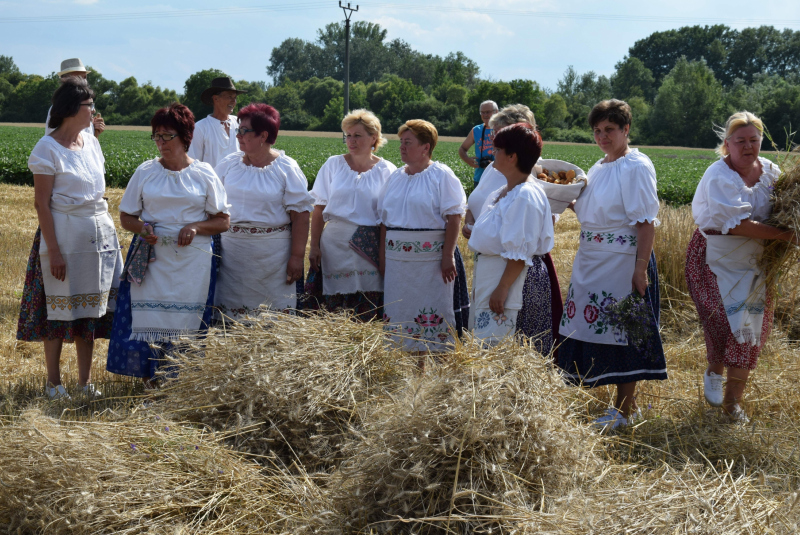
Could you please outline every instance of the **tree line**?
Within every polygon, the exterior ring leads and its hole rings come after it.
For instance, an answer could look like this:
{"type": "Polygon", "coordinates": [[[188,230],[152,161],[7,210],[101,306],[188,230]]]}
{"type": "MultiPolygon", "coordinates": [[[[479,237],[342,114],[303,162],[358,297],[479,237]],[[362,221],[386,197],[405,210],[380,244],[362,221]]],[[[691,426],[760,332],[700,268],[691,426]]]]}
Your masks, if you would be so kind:
{"type": "MultiPolygon", "coordinates": [[[[579,73],[570,65],[554,89],[544,88],[532,80],[497,81],[481,78],[478,64],[459,51],[443,57],[417,51],[401,39],[387,40],[387,31],[376,24],[360,21],[352,25],[350,59],[350,106],[369,108],[379,116],[386,131],[394,131],[407,118],[425,118],[435,124],[442,135],[465,135],[478,119],[478,105],[485,100],[495,100],[498,104],[523,103],[533,109],[545,140],[593,142],[586,115],[596,102],[610,97],[628,100],[634,112],[633,143],[709,147],[716,143],[711,125],[722,123],[732,111],[746,109],[762,116],[778,146],[783,147],[800,121],[800,32],[766,26],[736,30],[723,25],[686,27],[653,34],[634,43],[609,77],[591,72],[579,73]]],[[[235,85],[250,92],[239,97],[240,106],[255,101],[271,103],[281,112],[283,129],[338,131],[343,109],[344,24],[334,22],[318,30],[315,42],[290,37],[272,50],[266,71],[273,83],[239,80],[235,85]]],[[[211,112],[198,98],[213,77],[225,75],[221,70],[207,69],[189,76],[181,94],[129,78],[117,84],[93,69],[88,78],[97,95],[97,107],[109,124],[147,124],[155,109],[179,99],[201,117],[211,112]]],[[[0,56],[0,121],[41,122],[46,115],[50,96],[59,82],[56,76],[23,75],[10,57],[0,56]]]]}

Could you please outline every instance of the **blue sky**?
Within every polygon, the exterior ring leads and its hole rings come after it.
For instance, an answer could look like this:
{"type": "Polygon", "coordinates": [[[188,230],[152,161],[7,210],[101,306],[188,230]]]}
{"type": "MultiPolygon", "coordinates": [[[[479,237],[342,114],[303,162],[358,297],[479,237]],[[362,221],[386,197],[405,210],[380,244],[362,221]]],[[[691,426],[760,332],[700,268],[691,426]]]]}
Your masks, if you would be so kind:
{"type": "MultiPolygon", "coordinates": [[[[226,3],[198,0],[192,2],[83,0],[0,0],[0,54],[12,56],[22,72],[44,74],[57,71],[62,58],[77,57],[117,82],[129,76],[180,92],[187,77],[198,70],[217,67],[236,78],[272,82],[265,72],[272,48],[291,36],[314,41],[318,27],[344,18],[336,0],[299,0],[279,3],[273,0],[233,0],[226,3]]],[[[361,7],[352,19],[376,22],[388,30],[388,38],[402,38],[418,50],[441,55],[460,50],[479,64],[482,76],[500,80],[519,78],[534,79],[544,87],[554,88],[569,64],[582,73],[589,70],[608,75],[634,42],[652,33],[687,25],[721,23],[738,29],[765,24],[800,30],[800,1],[738,1],[718,2],[675,0],[671,2],[546,0],[494,0],[490,2],[443,0],[410,0],[406,2],[369,0],[350,3],[361,7]]]]}

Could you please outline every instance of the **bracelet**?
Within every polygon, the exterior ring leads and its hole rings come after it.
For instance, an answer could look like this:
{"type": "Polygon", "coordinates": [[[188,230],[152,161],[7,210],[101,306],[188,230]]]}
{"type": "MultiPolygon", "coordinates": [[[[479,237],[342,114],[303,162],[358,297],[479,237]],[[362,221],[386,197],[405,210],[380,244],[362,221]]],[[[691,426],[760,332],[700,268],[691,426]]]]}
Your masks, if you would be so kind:
{"type": "Polygon", "coordinates": [[[649,259],[647,259],[637,258],[637,262],[641,261],[642,262],[649,262],[649,259]]]}

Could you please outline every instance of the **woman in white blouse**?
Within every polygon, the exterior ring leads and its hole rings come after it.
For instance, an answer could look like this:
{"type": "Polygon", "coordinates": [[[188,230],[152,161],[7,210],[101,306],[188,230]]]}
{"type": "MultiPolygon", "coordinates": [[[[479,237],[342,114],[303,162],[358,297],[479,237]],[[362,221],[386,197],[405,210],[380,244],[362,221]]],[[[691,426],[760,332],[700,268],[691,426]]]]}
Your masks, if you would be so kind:
{"type": "Polygon", "coordinates": [[[749,374],[757,365],[758,357],[771,329],[773,320],[773,303],[766,293],[761,273],[753,266],[753,258],[760,256],[763,247],[759,240],[776,239],[797,243],[799,238],[790,231],[785,231],[763,223],[771,215],[771,186],[781,173],[778,167],[767,159],[759,157],[764,128],[760,119],[751,113],[744,111],[733,114],[719,133],[722,142],[716,150],[721,158],[707,169],[698,185],[692,204],[694,219],[698,227],[688,246],[686,264],[687,282],[704,329],[708,366],[704,376],[705,399],[713,406],[720,407],[737,421],[746,422],[747,418],[739,403],[743,395],[749,374]],[[727,381],[723,392],[723,373],[727,368],[727,381]]]}
{"type": "Polygon", "coordinates": [[[347,144],[348,154],[333,156],[320,168],[311,191],[315,204],[311,226],[311,240],[309,257],[311,277],[321,277],[323,305],[329,310],[348,309],[362,320],[382,317],[383,297],[383,276],[378,272],[379,229],[376,225],[378,195],[388,178],[396,169],[395,165],[374,154],[386,141],[382,136],[380,122],[372,112],[361,109],[349,113],[341,123],[347,144]]]}
{"type": "Polygon", "coordinates": [[[100,394],[89,381],[95,338],[109,338],[122,264],[120,246],[104,195],[104,158],[97,139],[84,131],[91,123],[94,106],[94,94],[82,78],[67,78],[54,93],[49,123],[55,130],[37,142],[27,163],[34,177],[34,196],[39,223],[28,262],[17,333],[17,340],[43,341],[48,380],[46,392],[51,399],[69,398],[60,378],[60,359],[63,342],[75,342],[78,364],[78,382],[84,394],[95,396],[100,394]]]}
{"type": "Polygon", "coordinates": [[[181,337],[198,333],[210,317],[209,298],[214,289],[212,236],[229,228],[229,209],[224,188],[210,165],[191,158],[186,154],[192,138],[195,118],[186,106],[176,103],[157,111],[151,121],[152,135],[161,156],[140,165],[128,183],[120,205],[120,220],[123,228],[134,233],[152,247],[152,256],[147,256],[145,247],[135,247],[135,240],[130,249],[142,253],[145,258],[129,255],[126,270],[128,276],[121,286],[120,302],[125,314],[117,314],[106,368],[113,373],[142,377],[148,386],[159,364],[157,354],[149,350],[148,344],[167,346],[181,337]],[[134,264],[147,269],[132,277],[128,268],[134,264]]]}
{"type": "Polygon", "coordinates": [[[380,264],[384,277],[384,319],[396,342],[400,342],[405,350],[416,352],[443,352],[453,341],[454,332],[459,334],[468,313],[468,301],[465,276],[456,243],[466,205],[466,197],[462,184],[448,166],[431,160],[439,133],[431,123],[421,120],[409,120],[399,130],[401,159],[406,165],[392,173],[378,198],[378,220],[381,226],[380,264]]]}
{"type": "Polygon", "coordinates": [[[478,254],[475,269],[471,324],[476,336],[491,344],[518,331],[518,315],[523,306],[523,288],[528,277],[532,279],[531,287],[536,290],[528,292],[529,306],[538,312],[535,332],[525,332],[540,352],[548,353],[552,345],[552,321],[550,307],[550,279],[543,258],[554,246],[554,235],[552,217],[547,197],[530,172],[541,154],[543,140],[530,124],[515,124],[494,131],[494,168],[506,178],[507,184],[490,194],[485,207],[475,224],[468,246],[478,254]]]}
{"type": "Polygon", "coordinates": [[[657,275],[653,245],[659,202],[657,195],[655,170],[649,158],[627,145],[632,113],[627,103],[615,99],[599,102],[588,115],[596,143],[606,155],[591,168],[588,174],[588,185],[573,206],[581,226],[580,243],[573,265],[572,275],[559,331],[562,338],[557,361],[568,381],[590,387],[611,384],[618,386],[615,403],[595,424],[608,430],[627,424],[637,413],[635,390],[638,381],[667,379],[666,364],[658,330],[659,300],[657,275]],[[629,341],[627,333],[609,322],[606,314],[608,307],[628,296],[633,291],[644,297],[648,309],[646,318],[642,318],[650,331],[646,347],[640,340],[629,341]]]}
{"type": "Polygon", "coordinates": [[[231,208],[231,227],[222,236],[222,256],[219,283],[214,301],[221,315],[236,319],[257,313],[261,304],[278,311],[294,310],[297,305],[296,281],[302,278],[312,201],[305,176],[295,160],[272,148],[276,140],[280,125],[279,112],[267,104],[251,104],[238,112],[239,128],[237,134],[241,150],[226,157],[217,165],[216,170],[224,185],[231,208]]]}

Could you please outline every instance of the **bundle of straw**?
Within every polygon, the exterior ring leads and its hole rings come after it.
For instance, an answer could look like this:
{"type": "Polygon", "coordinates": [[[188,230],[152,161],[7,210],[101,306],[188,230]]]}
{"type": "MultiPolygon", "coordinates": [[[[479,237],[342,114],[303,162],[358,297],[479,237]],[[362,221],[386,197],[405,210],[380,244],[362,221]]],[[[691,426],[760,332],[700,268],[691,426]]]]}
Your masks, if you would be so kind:
{"type": "MultiPolygon", "coordinates": [[[[771,216],[765,223],[781,229],[791,230],[800,236],[800,155],[794,151],[790,153],[785,153],[780,159],[781,174],[774,184],[771,194],[773,205],[771,216]]],[[[788,275],[791,268],[797,265],[800,260],[800,249],[789,242],[778,240],[768,240],[765,245],[763,253],[759,261],[759,265],[766,275],[766,288],[771,297],[775,297],[779,283],[788,275]]]]}
{"type": "Polygon", "coordinates": [[[599,472],[599,462],[595,449],[602,439],[572,417],[579,407],[574,402],[580,390],[567,388],[558,374],[549,369],[549,360],[511,340],[489,351],[481,351],[476,344],[463,350],[463,356],[472,360],[431,367],[424,375],[408,377],[403,391],[365,417],[363,426],[343,449],[346,457],[330,484],[340,510],[349,517],[349,529],[380,532],[443,533],[503,532],[514,523],[517,511],[546,508],[552,496],[566,493],[599,472]]]}
{"type": "Polygon", "coordinates": [[[113,533],[117,534],[162,533],[297,533],[301,518],[324,515],[325,500],[313,482],[306,477],[293,477],[273,467],[264,468],[235,454],[215,436],[152,415],[118,422],[66,422],[47,417],[37,410],[28,410],[12,424],[0,428],[0,527],[4,533],[113,533]]]}
{"type": "Polygon", "coordinates": [[[232,443],[237,450],[259,455],[278,454],[287,465],[297,461],[310,471],[326,469],[338,462],[338,450],[349,425],[358,423],[360,417],[357,408],[386,396],[391,386],[412,363],[388,351],[381,325],[376,323],[359,323],[343,315],[324,315],[309,317],[276,314],[245,325],[237,324],[226,330],[212,330],[206,342],[193,344],[186,352],[175,357],[173,364],[179,371],[175,377],[166,376],[161,409],[233,434],[232,443]]]}

